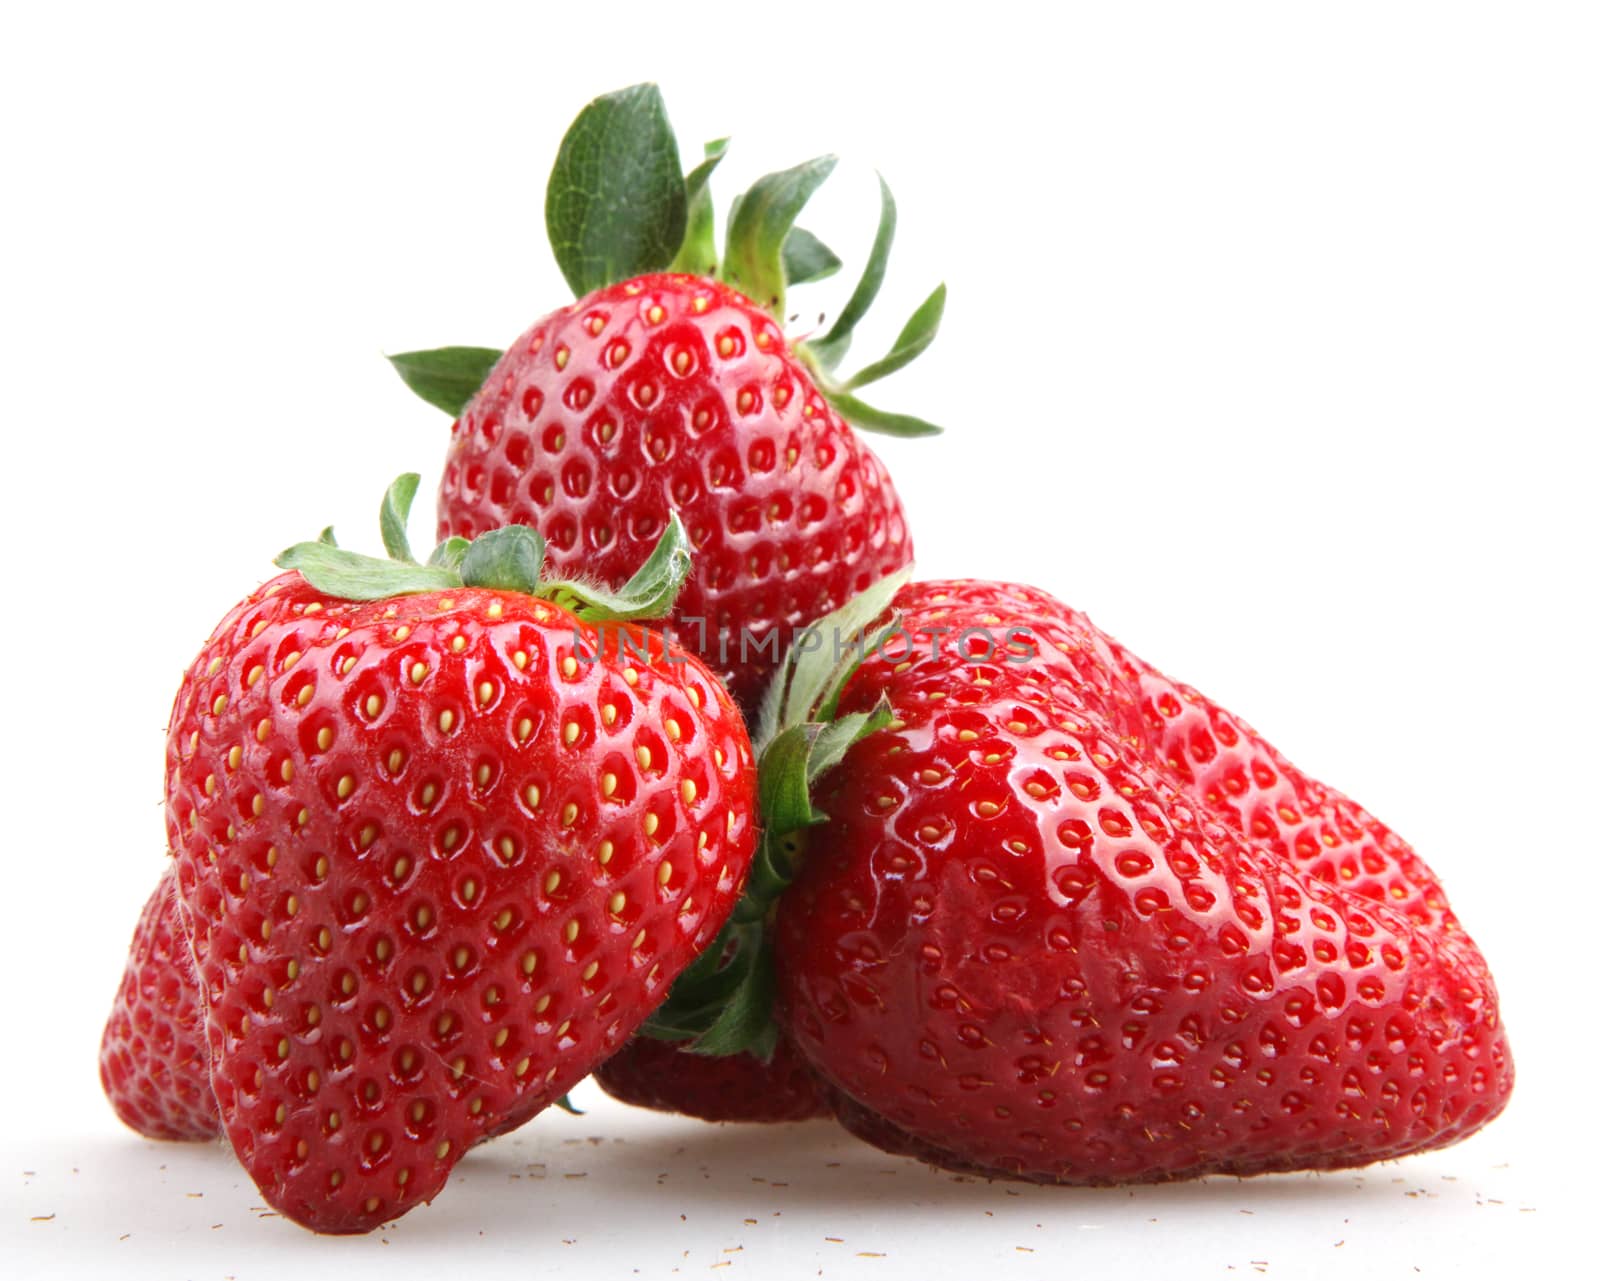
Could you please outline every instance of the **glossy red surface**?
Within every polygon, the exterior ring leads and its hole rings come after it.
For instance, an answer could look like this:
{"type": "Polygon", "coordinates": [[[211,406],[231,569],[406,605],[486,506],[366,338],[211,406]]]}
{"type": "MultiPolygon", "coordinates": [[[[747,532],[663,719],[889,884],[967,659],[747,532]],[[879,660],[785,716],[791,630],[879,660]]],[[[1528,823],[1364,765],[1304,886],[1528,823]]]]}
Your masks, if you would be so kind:
{"type": "Polygon", "coordinates": [[[558,1098],[619,1047],[726,918],[745,878],[755,833],[754,771],[746,731],[721,686],[703,666],[633,628],[650,659],[619,653],[614,628],[599,663],[578,661],[598,648],[596,633],[556,607],[525,596],[469,588],[361,604],[325,597],[289,573],[248,598],[227,615],[186,674],[173,711],[167,750],[167,820],[185,920],[206,1002],[212,1080],[227,1136],[268,1202],[319,1231],[365,1231],[434,1195],[469,1145],[521,1123],[558,1098]]]}
{"type": "Polygon", "coordinates": [[[103,1034],[100,1057],[102,1087],[121,1121],[148,1138],[172,1140],[197,1140],[218,1137],[220,1129],[210,1085],[203,1013],[192,963],[178,913],[174,874],[169,866],[143,908],[131,942],[125,972],[103,1034]]]}
{"type": "Polygon", "coordinates": [[[764,1063],[750,1054],[710,1057],[693,1054],[671,1043],[640,1036],[634,1038],[595,1071],[595,1079],[609,1095],[628,1104],[687,1115],[711,1122],[789,1122],[830,1115],[825,1088],[787,1042],[780,1041],[771,1061],[764,1063]]]}
{"type": "Polygon", "coordinates": [[[1348,799],[1299,773],[1240,721],[1141,662],[1075,612],[1037,590],[979,582],[914,583],[898,596],[915,653],[870,659],[848,685],[841,710],[862,710],[886,694],[898,722],[855,746],[820,789],[830,822],[814,831],[802,874],[779,905],[778,940],[783,1016],[799,1050],[855,1102],[845,1118],[859,1134],[947,1165],[1046,1181],[1097,1183],[1361,1164],[1451,1142],[1483,1126],[1506,1105],[1513,1071],[1490,974],[1426,866],[1400,839],[1348,799]],[[1003,647],[1006,628],[1025,627],[1037,653],[1015,663],[971,633],[965,662],[951,644],[965,628],[985,629],[1003,647]],[[939,657],[930,654],[934,628],[948,628],[939,657]]]}
{"type": "Polygon", "coordinates": [[[510,523],[532,524],[549,540],[553,571],[581,573],[621,583],[645,560],[673,510],[681,514],[696,549],[695,570],[677,602],[678,642],[705,659],[746,707],[753,707],[794,627],[808,624],[912,559],[912,545],[898,497],[883,465],[823,399],[771,316],[725,285],[698,276],[660,275],[617,284],[545,317],[512,345],[454,427],[438,498],[439,534],[468,536],[510,523]],[[775,628],[779,633],[776,649],[757,649],[775,628]]]}

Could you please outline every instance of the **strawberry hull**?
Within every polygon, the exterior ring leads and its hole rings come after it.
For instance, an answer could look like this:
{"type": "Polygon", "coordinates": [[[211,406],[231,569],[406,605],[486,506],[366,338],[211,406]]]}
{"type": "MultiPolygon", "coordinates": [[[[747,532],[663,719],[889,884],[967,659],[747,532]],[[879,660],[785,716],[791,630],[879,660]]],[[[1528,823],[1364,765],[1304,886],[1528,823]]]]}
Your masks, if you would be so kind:
{"type": "Polygon", "coordinates": [[[870,1142],[954,1168],[1046,1182],[1095,1184],[1359,1165],[1453,1142],[1481,1128],[1505,1107],[1514,1075],[1491,976],[1424,863],[1349,799],[1299,775],[1245,725],[1143,664],[1073,611],[1034,589],[960,582],[912,585],[897,597],[915,652],[868,660],[846,688],[840,712],[865,710],[886,694],[896,718],[889,729],[860,741],[819,786],[818,803],[831,820],[815,830],[797,881],[780,902],[777,934],[782,1022],[798,1048],[844,1096],[840,1120],[870,1142]],[[933,628],[1027,629],[1036,652],[1025,660],[998,647],[978,662],[930,654],[933,628]]]}

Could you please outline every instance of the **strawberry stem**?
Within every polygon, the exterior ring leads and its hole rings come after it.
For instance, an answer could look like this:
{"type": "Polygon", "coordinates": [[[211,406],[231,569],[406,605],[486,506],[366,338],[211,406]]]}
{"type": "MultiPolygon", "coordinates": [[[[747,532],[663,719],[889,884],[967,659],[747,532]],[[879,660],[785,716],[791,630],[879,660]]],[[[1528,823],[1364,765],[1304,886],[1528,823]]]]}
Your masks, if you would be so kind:
{"type": "Polygon", "coordinates": [[[717,265],[714,206],[708,180],[724,155],[729,140],[725,138],[706,144],[704,160],[686,175],[684,179],[688,203],[687,225],[683,241],[671,266],[671,270],[691,274],[709,276],[715,273],[717,265]]]}

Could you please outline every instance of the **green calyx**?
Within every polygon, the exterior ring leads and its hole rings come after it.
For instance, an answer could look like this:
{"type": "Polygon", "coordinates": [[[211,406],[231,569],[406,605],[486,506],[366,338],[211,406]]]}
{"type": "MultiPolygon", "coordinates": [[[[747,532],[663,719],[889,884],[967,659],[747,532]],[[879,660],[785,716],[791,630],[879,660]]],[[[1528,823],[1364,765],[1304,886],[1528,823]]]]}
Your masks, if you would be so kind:
{"type": "Polygon", "coordinates": [[[481,386],[502,353],[495,349],[475,347],[447,347],[432,350],[403,353],[389,357],[390,362],[405,383],[417,396],[454,417],[458,417],[481,386]]]}
{"type": "MultiPolygon", "coordinates": [[[[783,320],[789,288],[827,279],[842,268],[837,254],[795,221],[808,200],[833,170],[837,158],[827,155],[763,177],[732,201],[720,255],[710,179],[725,155],[727,138],[706,144],[703,159],[685,174],[659,88],[647,82],[601,96],[583,108],[563,139],[547,187],[545,212],[548,238],[562,273],[577,296],[648,273],[669,270],[722,279],[783,320]]],[[[879,176],[881,203],[877,234],[865,269],[849,300],[824,335],[794,344],[821,391],[844,419],[860,429],[901,436],[935,435],[942,429],[920,418],[882,411],[860,400],[854,391],[901,368],[926,349],[938,332],[946,296],[942,283],[913,314],[888,354],[847,378],[835,376],[857,326],[880,291],[894,237],[897,212],[889,187],[879,176]]],[[[485,347],[445,347],[390,356],[399,375],[422,399],[458,417],[502,353],[485,347]]]]}
{"type": "Polygon", "coordinates": [[[549,239],[560,269],[577,297],[615,282],[668,267],[685,239],[689,201],[676,141],[658,87],[647,82],[601,96],[582,111],[563,137],[547,190],[545,214],[549,239]]]}
{"type": "Polygon", "coordinates": [[[773,908],[798,871],[810,829],[828,820],[811,799],[817,779],[838,764],[852,745],[890,724],[894,713],[883,699],[869,711],[838,715],[838,703],[845,686],[862,662],[895,629],[895,618],[886,616],[895,594],[911,577],[909,567],[877,583],[798,636],[767,691],[752,738],[758,761],[762,832],[743,894],[719,937],[676,981],[667,999],[641,1027],[642,1034],[683,1044],[693,1052],[716,1056],[745,1052],[767,1060],[776,1046],[777,1030],[771,1015],[776,979],[769,931],[773,908]]]}
{"type": "Polygon", "coordinates": [[[470,541],[455,536],[440,543],[423,564],[412,553],[406,529],[420,477],[409,472],[398,477],[386,492],[380,510],[380,527],[387,558],[372,557],[337,547],[330,526],[317,540],[294,544],[274,560],[280,568],[298,570],[313,587],[331,597],[364,601],[465,587],[515,592],[543,598],[592,623],[621,622],[660,618],[669,614],[691,567],[691,545],[684,527],[675,512],[647,560],[625,584],[615,589],[581,579],[545,577],[546,541],[533,527],[514,525],[489,531],[470,541]]]}

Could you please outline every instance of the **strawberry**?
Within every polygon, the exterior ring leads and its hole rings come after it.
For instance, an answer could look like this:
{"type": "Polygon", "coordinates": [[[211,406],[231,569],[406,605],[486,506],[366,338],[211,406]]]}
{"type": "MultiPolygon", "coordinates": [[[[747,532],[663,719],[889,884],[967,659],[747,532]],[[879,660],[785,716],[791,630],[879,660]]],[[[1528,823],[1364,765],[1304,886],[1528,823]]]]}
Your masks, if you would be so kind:
{"type": "Polygon", "coordinates": [[[787,287],[822,278],[840,267],[829,249],[793,223],[801,207],[835,165],[830,155],[759,180],[734,206],[719,264],[708,179],[724,153],[719,142],[686,178],[656,86],[642,85],[591,102],[566,135],[548,186],[547,221],[552,247],[578,300],[541,319],[506,350],[451,348],[396,355],[394,365],[418,394],[456,415],[438,497],[439,536],[469,536],[513,522],[542,531],[555,569],[621,580],[636,570],[675,510],[687,526],[698,564],[673,617],[678,639],[713,667],[744,707],[752,709],[793,632],[912,559],[912,542],[901,503],[884,467],[847,424],[904,436],[937,431],[923,420],[880,412],[856,398],[855,390],[903,366],[931,343],[943,312],[943,285],[918,309],[888,355],[841,382],[831,375],[881,283],[895,227],[894,203],[885,184],[878,236],[861,284],[826,335],[791,344],[781,326],[787,287]]]}
{"type": "Polygon", "coordinates": [[[779,1041],[767,1062],[745,1052],[716,1058],[695,1054],[675,1044],[637,1035],[595,1070],[594,1077],[608,1095],[628,1104],[687,1115],[711,1122],[793,1122],[831,1114],[825,1088],[788,1042],[779,1041]]]}
{"type": "Polygon", "coordinates": [[[102,1086],[120,1120],[147,1138],[169,1140],[197,1140],[217,1137],[219,1126],[209,1078],[203,1013],[177,908],[174,877],[169,866],[143,908],[130,947],[125,972],[103,1034],[100,1056],[102,1086]]]}
{"type": "Polygon", "coordinates": [[[556,567],[583,564],[614,578],[632,573],[675,509],[685,522],[696,549],[697,572],[678,600],[677,636],[708,661],[745,705],[754,704],[789,627],[809,622],[910,560],[912,546],[901,505],[885,469],[818,392],[773,319],[733,289],[714,281],[680,275],[650,275],[600,290],[542,320],[512,346],[454,426],[438,500],[440,536],[465,535],[513,522],[537,526],[549,538],[556,567]]]}
{"type": "MultiPolygon", "coordinates": [[[[1359,1165],[1451,1143],[1481,1128],[1506,1106],[1514,1075],[1491,976],[1430,871],[1400,839],[1347,798],[1302,775],[1236,718],[1149,667],[1068,607],[1033,588],[978,582],[933,582],[901,589],[891,638],[820,678],[802,660],[786,665],[758,732],[767,833],[734,921],[764,919],[776,898],[775,923],[744,948],[770,957],[768,977],[741,990],[755,1004],[774,990],[778,1024],[839,1095],[835,1111],[850,1130],[880,1146],[952,1168],[1044,1182],[1104,1183],[1359,1165]]],[[[696,1011],[674,991],[664,1022],[727,1023],[727,1013],[696,1011]]],[[[881,595],[853,614],[851,625],[877,613],[881,595]]],[[[760,1017],[742,1010],[746,1036],[760,1030],[760,1017]]]]}
{"type": "Polygon", "coordinates": [[[638,576],[616,592],[540,575],[542,543],[535,531],[516,527],[442,544],[426,565],[413,563],[402,531],[417,477],[408,475],[392,489],[383,509],[388,562],[317,543],[298,544],[278,559],[285,572],[232,608],[188,670],[176,698],[168,736],[166,814],[181,903],[205,1004],[212,1080],[225,1133],[267,1202],[297,1222],[321,1232],[364,1232],[435,1195],[466,1148],[529,1120],[619,1047],[722,924],[739,893],[754,842],[754,787],[749,739],[728,697],[703,664],[628,620],[665,611],[688,566],[682,527],[673,521],[638,576]]]}

